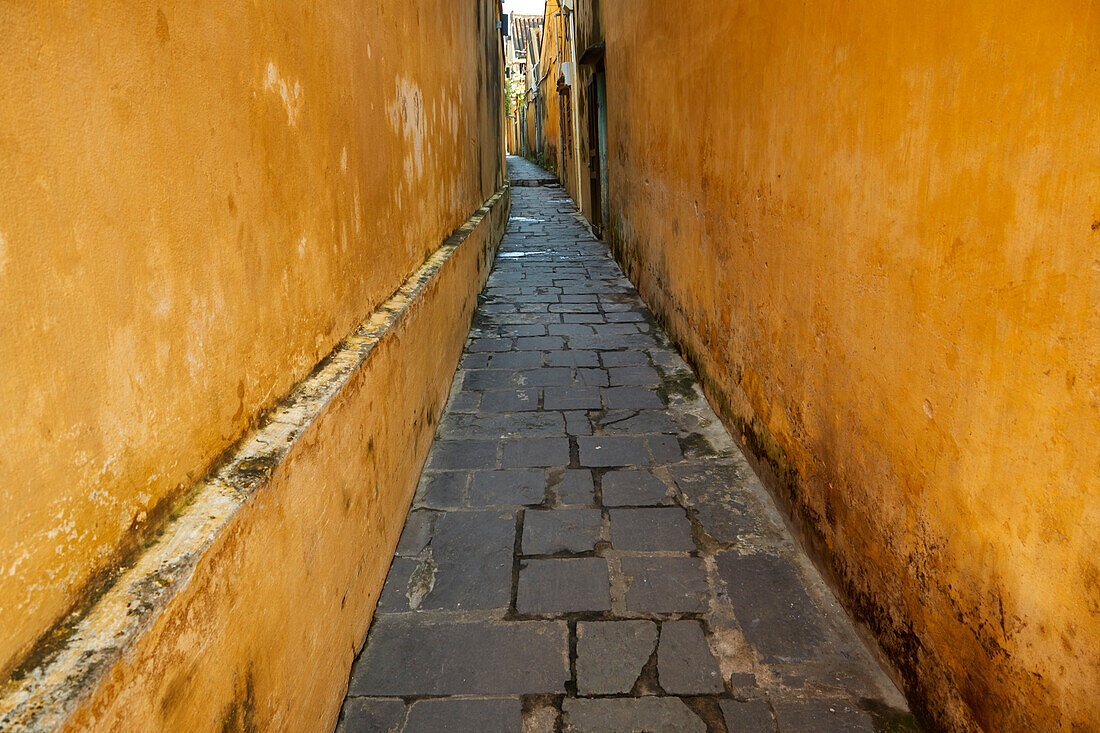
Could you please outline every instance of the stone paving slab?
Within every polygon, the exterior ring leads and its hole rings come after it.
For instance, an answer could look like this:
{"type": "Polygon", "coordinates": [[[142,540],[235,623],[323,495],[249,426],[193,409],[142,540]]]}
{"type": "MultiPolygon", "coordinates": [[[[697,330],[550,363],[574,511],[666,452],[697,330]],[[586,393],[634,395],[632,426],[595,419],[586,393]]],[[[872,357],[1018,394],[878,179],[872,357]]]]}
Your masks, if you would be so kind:
{"type": "MultiPolygon", "coordinates": [[[[860,641],[847,617],[786,529],[766,492],[701,395],[697,382],[601,242],[593,240],[561,188],[545,181],[513,190],[512,216],[478,311],[366,641],[353,669],[340,724],[341,731],[711,731],[916,730],[902,699],[860,641]]],[[[536,175],[529,162],[509,159],[513,177],[536,175]]]]}
{"type": "Polygon", "coordinates": [[[662,623],[658,651],[658,678],[662,689],[668,693],[678,695],[721,694],[726,691],[718,663],[709,647],[702,626],[695,620],[673,620],[662,623]]]}
{"type": "Polygon", "coordinates": [[[560,508],[552,510],[532,510],[525,513],[522,546],[522,552],[526,555],[546,555],[558,553],[581,553],[593,550],[600,539],[602,527],[602,515],[599,509],[591,508],[560,508]]]}
{"type": "Polygon", "coordinates": [[[603,477],[602,488],[603,505],[609,507],[664,505],[673,503],[666,484],[650,472],[633,470],[619,470],[607,472],[603,477]]]}
{"type": "Polygon", "coordinates": [[[689,520],[681,507],[663,507],[659,508],[617,508],[609,510],[612,546],[616,549],[626,551],[637,551],[690,552],[696,549],[692,538],[689,520]]]}
{"type": "Polygon", "coordinates": [[[657,641],[658,630],[655,623],[645,620],[619,620],[602,622],[578,622],[577,628],[576,671],[578,692],[583,695],[601,695],[629,693],[634,688],[643,668],[652,655],[657,641]]]}
{"type": "Polygon", "coordinates": [[[337,729],[337,733],[400,733],[403,727],[406,714],[406,707],[402,700],[395,699],[360,697],[350,697],[345,704],[342,718],[337,729]]]}
{"type": "Polygon", "coordinates": [[[679,699],[675,697],[642,697],[637,698],[566,699],[563,704],[564,732],[569,733],[620,733],[636,731],[640,733],[707,733],[707,724],[679,699]]]}
{"type": "Polygon", "coordinates": [[[464,623],[445,623],[426,625],[383,617],[374,623],[366,646],[352,671],[348,696],[395,697],[461,695],[512,695],[538,693],[563,693],[570,676],[568,658],[568,628],[564,622],[464,623]]]}
{"type": "Polygon", "coordinates": [[[515,610],[520,614],[553,614],[609,611],[611,607],[609,571],[606,560],[598,557],[532,559],[523,561],[519,575],[515,610]]]}
{"type": "Polygon", "coordinates": [[[444,698],[417,701],[410,706],[403,733],[470,733],[475,730],[481,733],[512,733],[521,729],[522,725],[521,703],[519,699],[489,699],[444,698]]]}

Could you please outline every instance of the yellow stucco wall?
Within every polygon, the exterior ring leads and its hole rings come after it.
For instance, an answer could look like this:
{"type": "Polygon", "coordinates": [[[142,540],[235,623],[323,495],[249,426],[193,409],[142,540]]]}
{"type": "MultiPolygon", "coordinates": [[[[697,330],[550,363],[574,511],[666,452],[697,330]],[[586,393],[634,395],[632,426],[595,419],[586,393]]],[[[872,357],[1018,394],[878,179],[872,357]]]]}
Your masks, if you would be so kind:
{"type": "Polygon", "coordinates": [[[914,701],[940,728],[997,730],[1090,730],[1100,728],[1100,367],[1100,108],[1096,10],[1090,3],[893,3],[705,1],[680,5],[671,23],[666,2],[604,3],[614,246],[630,275],[697,365],[712,397],[835,574],[851,608],[875,631],[914,701]]]}
{"type": "Polygon", "coordinates": [[[537,82],[538,92],[541,102],[539,111],[541,122],[541,151],[544,164],[561,179],[562,173],[561,119],[557,81],[560,74],[558,51],[558,39],[557,28],[561,21],[558,15],[560,8],[558,0],[546,0],[544,12],[544,21],[537,82]]]}
{"type": "MultiPolygon", "coordinates": [[[[0,338],[6,367],[0,372],[0,396],[11,418],[0,422],[0,505],[0,675],[6,675],[57,620],[97,590],[111,569],[135,550],[176,500],[277,399],[371,311],[495,190],[501,178],[499,47],[493,4],[323,1],[248,4],[93,2],[73,4],[9,3],[0,8],[0,201],[0,338]]],[[[399,409],[381,400],[372,409],[399,409]]]]}
{"type": "Polygon", "coordinates": [[[269,480],[230,521],[204,553],[187,584],[66,721],[65,730],[134,732],[232,730],[326,731],[334,728],[346,690],[351,666],[364,640],[454,373],[477,302],[508,216],[508,197],[503,196],[408,306],[402,320],[383,336],[360,367],[318,417],[305,428],[269,480]]]}
{"type": "Polygon", "coordinates": [[[526,123],[525,133],[527,137],[527,148],[528,154],[532,157],[536,157],[539,143],[536,129],[537,107],[533,100],[524,102],[526,111],[525,119],[526,123]]]}

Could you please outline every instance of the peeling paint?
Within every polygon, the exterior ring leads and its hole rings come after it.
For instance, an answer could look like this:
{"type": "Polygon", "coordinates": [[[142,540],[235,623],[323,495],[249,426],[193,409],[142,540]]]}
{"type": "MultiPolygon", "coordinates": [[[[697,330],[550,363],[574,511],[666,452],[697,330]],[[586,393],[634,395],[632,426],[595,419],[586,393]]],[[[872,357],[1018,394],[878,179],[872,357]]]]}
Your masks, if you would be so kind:
{"type": "Polygon", "coordinates": [[[269,92],[277,92],[282,102],[288,118],[288,122],[291,127],[297,127],[302,108],[302,91],[300,83],[296,81],[292,84],[280,76],[277,68],[274,62],[269,62],[264,80],[264,89],[269,92]]]}
{"type": "Polygon", "coordinates": [[[406,177],[412,179],[420,179],[423,173],[427,129],[424,121],[423,96],[419,87],[413,80],[399,77],[396,83],[395,99],[388,107],[389,118],[394,129],[401,132],[406,144],[405,148],[404,169],[406,177]]]}

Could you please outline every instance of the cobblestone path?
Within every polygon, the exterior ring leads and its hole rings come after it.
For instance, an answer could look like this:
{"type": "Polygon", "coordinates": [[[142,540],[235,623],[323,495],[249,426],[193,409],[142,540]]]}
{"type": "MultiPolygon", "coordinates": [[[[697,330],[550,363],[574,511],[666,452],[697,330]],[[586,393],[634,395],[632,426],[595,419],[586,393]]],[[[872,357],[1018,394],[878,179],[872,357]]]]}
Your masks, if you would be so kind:
{"type": "MultiPolygon", "coordinates": [[[[701,395],[694,378],[601,243],[591,238],[560,186],[515,186],[511,218],[375,616],[369,639],[354,667],[340,725],[345,731],[525,731],[857,731],[913,729],[902,699],[855,634],[851,623],[788,533],[765,492],[701,395]]],[[[512,179],[533,178],[531,163],[511,159],[512,179]]]]}

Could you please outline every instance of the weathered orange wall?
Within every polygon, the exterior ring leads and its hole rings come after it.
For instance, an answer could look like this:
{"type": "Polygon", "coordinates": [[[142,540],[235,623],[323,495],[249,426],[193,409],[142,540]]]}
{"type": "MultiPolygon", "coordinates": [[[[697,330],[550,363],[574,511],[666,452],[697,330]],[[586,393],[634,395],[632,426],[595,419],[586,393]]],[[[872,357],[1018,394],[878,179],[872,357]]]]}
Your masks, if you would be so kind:
{"type": "Polygon", "coordinates": [[[61,616],[98,588],[104,575],[138,545],[176,499],[277,399],[371,311],[495,190],[501,178],[499,39],[478,3],[327,0],[254,4],[91,2],[72,4],[8,3],[0,7],[0,201],[0,344],[4,357],[0,396],[10,418],[0,422],[0,620],[0,676],[5,675],[61,616]]]}
{"type": "Polygon", "coordinates": [[[527,148],[529,156],[536,157],[539,143],[536,128],[537,106],[533,100],[525,101],[525,117],[527,141],[527,148]]]}
{"type": "Polygon", "coordinates": [[[542,44],[539,54],[540,61],[537,70],[537,88],[541,103],[540,107],[541,125],[541,155],[544,165],[561,178],[562,173],[561,136],[561,119],[557,81],[560,74],[558,51],[558,39],[557,28],[560,22],[556,15],[560,10],[559,0],[546,0],[544,11],[544,21],[542,34],[542,44]]]}
{"type": "Polygon", "coordinates": [[[214,539],[188,581],[129,652],[107,672],[65,724],[64,730],[135,732],[233,730],[329,731],[335,727],[355,656],[362,647],[387,572],[462,349],[474,310],[508,217],[508,195],[503,196],[449,258],[321,414],[304,430],[269,480],[214,539]]]}
{"type": "Polygon", "coordinates": [[[667,2],[604,3],[613,236],[618,256],[700,370],[713,400],[751,450],[837,578],[851,608],[874,629],[918,708],[939,728],[1001,730],[1100,730],[1100,187],[1100,16],[1094,3],[894,3],[705,1],[678,5],[673,20],[667,2]]]}
{"type": "Polygon", "coordinates": [[[598,2],[591,0],[578,0],[574,5],[575,55],[578,61],[575,78],[577,104],[575,109],[577,137],[577,154],[575,162],[579,170],[577,177],[580,183],[580,190],[570,192],[578,208],[589,221],[596,222],[598,212],[594,211],[595,203],[590,190],[592,170],[590,165],[591,155],[600,153],[589,142],[589,104],[598,105],[598,95],[589,86],[592,76],[602,69],[602,61],[598,62],[593,57],[581,65],[580,60],[589,48],[603,42],[598,2]]]}

